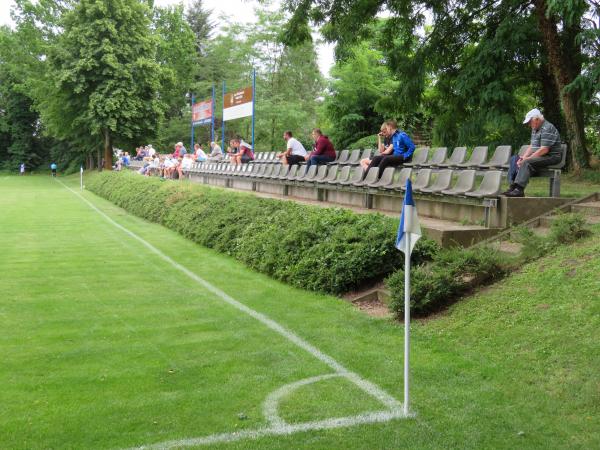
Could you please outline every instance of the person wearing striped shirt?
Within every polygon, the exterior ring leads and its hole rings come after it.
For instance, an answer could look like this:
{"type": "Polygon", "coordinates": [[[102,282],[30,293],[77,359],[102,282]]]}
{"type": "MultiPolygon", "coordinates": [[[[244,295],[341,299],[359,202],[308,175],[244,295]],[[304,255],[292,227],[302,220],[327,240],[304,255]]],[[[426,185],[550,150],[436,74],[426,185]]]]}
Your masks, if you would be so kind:
{"type": "Polygon", "coordinates": [[[562,151],[560,135],[556,127],[545,119],[539,109],[533,109],[527,113],[523,124],[529,124],[532,130],[530,145],[522,156],[512,156],[508,177],[510,185],[509,189],[502,194],[508,197],[524,197],[525,193],[525,189],[531,176],[535,174],[539,169],[560,163],[562,157],[562,151]]]}

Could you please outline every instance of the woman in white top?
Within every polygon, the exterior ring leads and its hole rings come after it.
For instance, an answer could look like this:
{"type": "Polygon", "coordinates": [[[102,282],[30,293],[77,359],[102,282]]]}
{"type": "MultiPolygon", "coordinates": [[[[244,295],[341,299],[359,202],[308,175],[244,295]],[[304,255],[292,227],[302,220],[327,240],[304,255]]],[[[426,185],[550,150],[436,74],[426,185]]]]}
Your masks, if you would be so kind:
{"type": "Polygon", "coordinates": [[[195,160],[198,162],[203,162],[207,160],[207,156],[206,154],[201,147],[201,144],[196,144],[194,145],[195,153],[194,151],[195,156],[195,160]]]}

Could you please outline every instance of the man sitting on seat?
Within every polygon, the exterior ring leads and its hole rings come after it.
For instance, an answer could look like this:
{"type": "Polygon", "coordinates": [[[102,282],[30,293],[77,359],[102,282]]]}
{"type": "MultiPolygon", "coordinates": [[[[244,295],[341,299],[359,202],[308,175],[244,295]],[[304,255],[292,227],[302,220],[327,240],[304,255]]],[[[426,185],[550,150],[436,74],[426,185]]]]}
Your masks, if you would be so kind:
{"type": "MultiPolygon", "coordinates": [[[[393,146],[387,132],[387,126],[385,122],[381,126],[380,131],[378,134],[378,148],[379,155],[384,155],[393,153],[393,146]]],[[[367,158],[360,160],[360,164],[364,171],[367,171],[371,163],[372,159],[367,158]]]]}
{"type": "Polygon", "coordinates": [[[391,139],[392,146],[391,151],[389,147],[381,154],[373,157],[367,169],[374,167],[379,167],[378,176],[379,178],[387,167],[396,167],[401,165],[406,162],[410,162],[415,149],[415,145],[407,133],[398,129],[397,122],[393,120],[388,120],[384,123],[386,127],[385,135],[391,139]]]}
{"type": "Polygon", "coordinates": [[[222,160],[223,157],[223,153],[221,147],[214,142],[211,142],[210,145],[211,151],[209,155],[208,156],[207,161],[212,162],[218,161],[222,160]]]}
{"type": "Polygon", "coordinates": [[[239,137],[235,137],[231,142],[232,146],[238,149],[238,153],[232,154],[231,159],[231,164],[245,164],[255,159],[253,151],[252,146],[239,137]]]}
{"type": "Polygon", "coordinates": [[[308,169],[311,165],[320,165],[335,161],[336,155],[335,150],[333,145],[327,136],[324,135],[320,129],[316,128],[312,130],[312,136],[315,142],[312,152],[305,157],[308,169]]]}
{"type": "Polygon", "coordinates": [[[558,130],[549,122],[545,120],[539,109],[533,109],[527,113],[523,124],[529,124],[532,130],[530,144],[521,158],[517,155],[512,157],[508,177],[510,185],[509,189],[502,194],[508,197],[524,197],[524,191],[532,175],[541,168],[557,164],[562,160],[562,153],[560,136],[558,130]]]}
{"type": "Polygon", "coordinates": [[[283,137],[286,142],[286,151],[280,153],[276,156],[281,159],[282,164],[287,165],[297,165],[306,160],[307,153],[304,147],[298,140],[294,138],[291,131],[285,131],[283,137]]]}

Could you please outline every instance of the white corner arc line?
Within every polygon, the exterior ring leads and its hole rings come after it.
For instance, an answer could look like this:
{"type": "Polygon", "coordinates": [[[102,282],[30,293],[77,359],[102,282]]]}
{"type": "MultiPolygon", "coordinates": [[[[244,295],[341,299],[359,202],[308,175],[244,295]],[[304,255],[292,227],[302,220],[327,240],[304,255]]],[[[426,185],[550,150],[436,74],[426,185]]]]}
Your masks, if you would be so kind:
{"type": "MultiPolygon", "coordinates": [[[[350,371],[340,363],[291,331],[287,329],[264,314],[254,310],[240,302],[174,260],[144,239],[115,221],[78,192],[65,185],[61,180],[55,180],[80,199],[109,223],[140,243],[153,253],[221,299],[228,304],[254,318],[324,363],[337,373],[351,381],[362,390],[385,405],[390,411],[379,412],[356,416],[290,425],[285,425],[258,430],[248,431],[249,433],[270,434],[286,434],[301,431],[346,426],[341,424],[349,423],[353,424],[366,423],[383,421],[406,416],[401,412],[402,408],[401,403],[388,393],[375,384],[350,371]]],[[[237,433],[227,433],[222,436],[238,435],[244,432],[237,433]]],[[[159,448],[164,448],[165,442],[159,448]]]]}

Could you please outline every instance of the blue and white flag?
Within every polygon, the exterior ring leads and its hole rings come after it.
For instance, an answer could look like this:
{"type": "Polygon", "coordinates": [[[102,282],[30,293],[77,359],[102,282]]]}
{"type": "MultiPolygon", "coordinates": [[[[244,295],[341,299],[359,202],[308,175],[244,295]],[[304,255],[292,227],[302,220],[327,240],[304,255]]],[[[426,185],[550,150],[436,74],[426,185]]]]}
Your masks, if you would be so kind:
{"type": "Polygon", "coordinates": [[[421,230],[416,208],[413,198],[411,182],[409,178],[406,183],[406,188],[401,216],[396,241],[396,248],[405,253],[411,254],[417,241],[421,236],[421,230]],[[407,244],[410,243],[410,248],[407,249],[407,244]]]}

